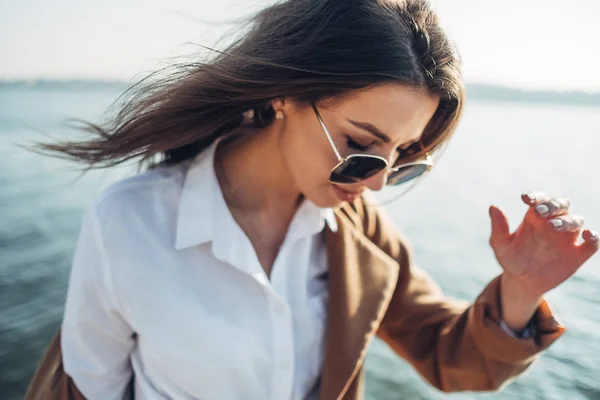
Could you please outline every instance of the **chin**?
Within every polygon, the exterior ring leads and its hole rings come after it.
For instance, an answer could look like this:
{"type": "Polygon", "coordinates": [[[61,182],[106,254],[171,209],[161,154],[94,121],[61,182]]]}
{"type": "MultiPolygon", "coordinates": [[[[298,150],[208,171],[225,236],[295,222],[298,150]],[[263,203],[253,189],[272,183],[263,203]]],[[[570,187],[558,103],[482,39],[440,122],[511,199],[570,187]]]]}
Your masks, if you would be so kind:
{"type": "Polygon", "coordinates": [[[311,193],[315,195],[306,195],[304,196],[317,206],[321,208],[335,208],[341,206],[346,203],[351,203],[358,195],[350,195],[338,189],[336,191],[336,187],[328,182],[327,185],[319,190],[311,193]]]}
{"type": "Polygon", "coordinates": [[[310,201],[318,207],[321,208],[335,208],[344,204],[344,202],[339,200],[335,198],[335,195],[331,196],[323,196],[316,198],[311,198],[307,197],[310,201]]]}
{"type": "Polygon", "coordinates": [[[310,201],[315,205],[320,208],[334,208],[343,204],[344,203],[337,198],[333,190],[330,187],[328,190],[324,189],[303,192],[304,198],[310,201]]]}

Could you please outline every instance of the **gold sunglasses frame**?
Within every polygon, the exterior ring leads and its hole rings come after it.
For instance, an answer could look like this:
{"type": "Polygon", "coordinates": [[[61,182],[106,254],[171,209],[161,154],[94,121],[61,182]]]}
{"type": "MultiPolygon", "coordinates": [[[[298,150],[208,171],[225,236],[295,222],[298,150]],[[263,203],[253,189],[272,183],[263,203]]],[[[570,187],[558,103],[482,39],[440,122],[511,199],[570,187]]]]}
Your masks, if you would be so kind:
{"type": "MultiPolygon", "coordinates": [[[[407,182],[413,179],[417,179],[422,176],[433,168],[434,164],[433,160],[430,155],[426,153],[424,159],[398,165],[390,168],[388,160],[381,156],[366,154],[352,154],[346,157],[342,157],[333,140],[315,104],[313,102],[312,107],[321,126],[337,158],[338,162],[331,170],[330,177],[339,166],[353,158],[374,158],[383,161],[385,165],[384,169],[388,174],[399,171],[402,168],[409,167],[415,165],[425,165],[426,169],[423,173],[415,177],[401,183],[407,182]]],[[[357,182],[349,183],[345,183],[335,182],[330,179],[330,183],[341,185],[351,185],[357,182]]],[[[361,180],[363,181],[370,178],[368,178],[361,180]]],[[[386,186],[388,184],[386,180],[386,186]]],[[[396,185],[388,185],[392,186],[396,185]]]]}

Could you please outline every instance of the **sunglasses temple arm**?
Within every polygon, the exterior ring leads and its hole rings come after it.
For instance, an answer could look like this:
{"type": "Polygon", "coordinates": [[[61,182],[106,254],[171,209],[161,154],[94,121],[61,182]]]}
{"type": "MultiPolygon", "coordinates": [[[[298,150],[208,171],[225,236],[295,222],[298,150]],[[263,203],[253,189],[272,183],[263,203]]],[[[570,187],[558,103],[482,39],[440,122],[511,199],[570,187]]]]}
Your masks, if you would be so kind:
{"type": "Polygon", "coordinates": [[[338,160],[338,161],[342,161],[343,159],[331,137],[331,136],[320,115],[315,105],[313,103],[313,108],[320,124],[332,148],[338,160]]]}
{"type": "Polygon", "coordinates": [[[323,123],[322,125],[323,127],[329,142],[338,160],[339,161],[343,160],[343,159],[337,148],[334,143],[327,129],[323,123]]]}

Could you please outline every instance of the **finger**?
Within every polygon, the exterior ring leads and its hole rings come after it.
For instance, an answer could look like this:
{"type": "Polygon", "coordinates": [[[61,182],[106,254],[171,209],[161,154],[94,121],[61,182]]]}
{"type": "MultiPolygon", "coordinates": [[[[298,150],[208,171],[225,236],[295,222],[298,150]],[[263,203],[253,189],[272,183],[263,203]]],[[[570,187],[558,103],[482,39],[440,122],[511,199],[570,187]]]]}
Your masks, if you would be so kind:
{"type": "Polygon", "coordinates": [[[527,192],[522,194],[521,197],[522,200],[525,204],[530,205],[538,204],[538,203],[549,200],[549,196],[544,192],[540,191],[533,191],[531,192],[527,192]]]}
{"type": "Polygon", "coordinates": [[[599,236],[598,232],[592,230],[586,229],[582,234],[584,241],[592,243],[597,242],[600,240],[600,236],[599,236]]]}
{"type": "Polygon", "coordinates": [[[490,243],[495,251],[501,251],[503,246],[509,243],[510,239],[509,224],[508,219],[506,215],[501,209],[493,205],[489,207],[489,212],[491,220],[491,230],[490,243]]]}
{"type": "Polygon", "coordinates": [[[584,242],[578,246],[579,254],[579,263],[582,264],[586,261],[592,256],[599,250],[600,246],[599,234],[595,231],[585,230],[582,235],[584,240],[584,242]]]}
{"type": "Polygon", "coordinates": [[[540,217],[544,218],[548,218],[565,214],[569,212],[571,203],[569,198],[564,197],[559,197],[557,198],[553,198],[548,201],[541,202],[535,206],[535,213],[540,217]]]}
{"type": "Polygon", "coordinates": [[[548,224],[549,226],[556,231],[563,232],[579,233],[583,229],[584,221],[583,217],[575,215],[565,215],[548,220],[548,224]]]}

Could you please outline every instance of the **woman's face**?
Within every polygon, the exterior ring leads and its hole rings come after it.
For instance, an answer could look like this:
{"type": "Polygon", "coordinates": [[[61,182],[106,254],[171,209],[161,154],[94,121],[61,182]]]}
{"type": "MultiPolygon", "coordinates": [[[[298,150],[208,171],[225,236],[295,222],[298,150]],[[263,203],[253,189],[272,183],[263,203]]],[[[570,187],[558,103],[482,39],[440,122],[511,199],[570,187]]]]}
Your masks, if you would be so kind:
{"type": "MultiPolygon", "coordinates": [[[[383,156],[392,166],[398,156],[398,148],[405,148],[419,140],[424,129],[438,107],[439,99],[424,92],[398,85],[390,84],[354,92],[339,99],[316,104],[321,117],[342,157],[352,154],[367,154],[383,156]],[[390,140],[381,139],[382,134],[390,140]]],[[[338,160],[311,106],[290,100],[274,103],[274,108],[282,112],[284,116],[281,140],[282,154],[296,186],[304,196],[320,207],[334,207],[357,196],[366,189],[377,191],[385,186],[387,174],[383,171],[359,183],[340,186],[329,182],[330,173],[338,160]]]]}

